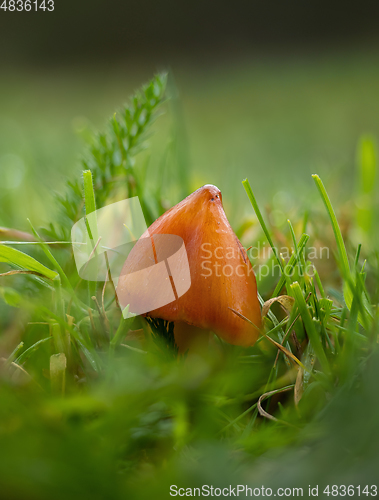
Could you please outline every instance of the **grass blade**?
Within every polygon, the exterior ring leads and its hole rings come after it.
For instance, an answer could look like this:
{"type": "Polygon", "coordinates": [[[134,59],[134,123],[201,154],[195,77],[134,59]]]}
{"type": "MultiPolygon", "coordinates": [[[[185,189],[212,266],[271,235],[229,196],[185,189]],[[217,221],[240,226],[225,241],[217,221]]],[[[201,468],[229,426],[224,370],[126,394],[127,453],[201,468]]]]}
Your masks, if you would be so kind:
{"type": "Polygon", "coordinates": [[[50,359],[50,372],[51,388],[53,393],[60,394],[65,394],[66,371],[67,365],[67,361],[66,357],[64,353],[59,353],[51,356],[50,359]]]}
{"type": "Polygon", "coordinates": [[[324,371],[328,376],[331,373],[329,363],[323,348],[321,341],[309,312],[308,308],[298,282],[294,282],[291,286],[297,304],[305,327],[309,338],[313,346],[316,355],[319,360],[324,371]]]}
{"type": "Polygon", "coordinates": [[[347,254],[341,231],[333,208],[328,195],[322,182],[318,175],[314,174],[312,176],[314,180],[322,198],[329,216],[331,222],[337,245],[339,255],[340,263],[343,274],[345,280],[350,274],[350,268],[347,254]]]}
{"type": "Polygon", "coordinates": [[[277,250],[273,243],[270,233],[265,223],[252,190],[248,179],[242,180],[242,183],[255,212],[258,219],[267,239],[269,242],[278,263],[283,273],[284,272],[283,265],[281,260],[277,252],[277,250]]]}
{"type": "MultiPolygon", "coordinates": [[[[305,234],[303,234],[300,239],[298,245],[298,255],[300,255],[304,249],[306,244],[309,239],[309,235],[305,234]]],[[[284,275],[282,275],[272,295],[272,297],[276,297],[280,292],[284,285],[286,281],[286,279],[284,275]]],[[[290,271],[288,272],[292,271],[292,270],[296,263],[297,259],[296,253],[292,254],[288,262],[286,268],[290,271]]]]}
{"type": "MultiPolygon", "coordinates": [[[[96,210],[96,206],[92,174],[91,170],[83,171],[83,185],[84,189],[85,211],[86,213],[85,220],[89,238],[90,238],[94,254],[94,259],[95,265],[94,267],[95,277],[98,273],[98,253],[96,249],[98,240],[98,234],[96,210]],[[91,214],[90,221],[88,218],[91,214]]],[[[89,297],[96,296],[96,281],[88,281],[89,293],[89,297]]]]}
{"type": "Polygon", "coordinates": [[[22,252],[11,247],[3,246],[5,245],[0,244],[0,262],[3,262],[15,265],[22,268],[38,273],[50,279],[55,279],[58,277],[58,273],[49,269],[32,257],[22,252]]]}

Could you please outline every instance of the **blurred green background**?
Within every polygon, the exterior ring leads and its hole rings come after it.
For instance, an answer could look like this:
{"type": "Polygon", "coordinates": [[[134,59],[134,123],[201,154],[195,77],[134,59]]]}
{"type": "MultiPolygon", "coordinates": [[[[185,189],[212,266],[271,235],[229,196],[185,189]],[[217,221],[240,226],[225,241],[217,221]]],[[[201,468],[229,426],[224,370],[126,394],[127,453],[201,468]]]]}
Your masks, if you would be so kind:
{"type": "MultiPolygon", "coordinates": [[[[171,128],[180,132],[179,152],[176,159],[179,168],[185,168],[193,190],[206,183],[216,184],[223,192],[225,205],[232,222],[236,223],[250,210],[240,182],[245,177],[249,178],[263,203],[279,190],[287,193],[287,199],[295,196],[299,204],[306,202],[312,185],[310,174],[317,172],[331,184],[337,182],[336,191],[348,198],[355,182],[356,144],[362,132],[379,136],[379,53],[362,49],[357,51],[302,55],[268,56],[264,58],[247,57],[203,64],[175,62],[171,66],[169,92],[174,97],[166,108],[166,115],[154,129],[152,160],[160,161],[170,138],[166,132],[171,128]]],[[[2,74],[0,82],[0,168],[2,173],[0,218],[1,224],[26,228],[27,215],[38,224],[50,219],[54,192],[63,192],[65,180],[74,173],[78,175],[79,159],[86,147],[85,138],[88,130],[104,130],[106,120],[127,98],[129,94],[151,75],[154,67],[129,64],[98,67],[90,66],[31,70],[11,69],[2,74]]]]}

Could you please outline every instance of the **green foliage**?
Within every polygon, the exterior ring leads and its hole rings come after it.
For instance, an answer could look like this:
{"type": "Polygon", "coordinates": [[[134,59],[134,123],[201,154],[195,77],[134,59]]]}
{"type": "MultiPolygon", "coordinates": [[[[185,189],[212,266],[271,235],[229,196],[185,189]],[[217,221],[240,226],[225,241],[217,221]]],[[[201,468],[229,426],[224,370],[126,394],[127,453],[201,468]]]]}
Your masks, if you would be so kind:
{"type": "Polygon", "coordinates": [[[334,211],[329,198],[327,194],[324,186],[321,180],[318,175],[312,175],[314,180],[322,198],[331,221],[332,226],[336,241],[338,250],[339,256],[338,262],[340,263],[341,269],[342,274],[345,279],[348,279],[350,272],[350,268],[349,264],[346,250],[341,231],[334,211]]]}
{"type": "Polygon", "coordinates": [[[371,137],[365,136],[360,141],[358,149],[358,178],[357,209],[356,218],[361,237],[365,234],[370,234],[373,230],[373,220],[375,212],[376,185],[377,173],[377,153],[375,140],[371,137]]]}
{"type": "MultiPolygon", "coordinates": [[[[97,208],[103,207],[119,190],[122,185],[124,197],[130,197],[138,195],[143,203],[144,199],[144,185],[139,180],[134,169],[137,154],[143,150],[146,145],[147,133],[150,127],[157,117],[157,112],[164,99],[167,75],[163,74],[157,76],[133,96],[129,104],[116,112],[108,123],[106,132],[98,134],[94,139],[89,151],[82,160],[83,169],[92,173],[97,208]]],[[[70,240],[70,231],[73,224],[82,216],[83,206],[82,190],[79,181],[69,181],[66,195],[58,198],[61,208],[61,218],[59,226],[51,224],[49,229],[46,233],[50,238],[66,241],[70,240]]],[[[146,203],[143,207],[145,211],[145,216],[151,220],[152,216],[146,203]]]]}
{"type": "Polygon", "coordinates": [[[15,267],[26,270],[35,272],[50,279],[55,279],[58,275],[57,273],[49,269],[30,256],[11,247],[0,245],[0,262],[4,262],[10,264],[15,267]]]}
{"type": "Polygon", "coordinates": [[[178,349],[175,342],[174,333],[174,323],[163,320],[159,318],[146,318],[147,322],[151,326],[151,330],[152,338],[155,344],[164,358],[171,358],[176,359],[178,356],[178,349]]]}

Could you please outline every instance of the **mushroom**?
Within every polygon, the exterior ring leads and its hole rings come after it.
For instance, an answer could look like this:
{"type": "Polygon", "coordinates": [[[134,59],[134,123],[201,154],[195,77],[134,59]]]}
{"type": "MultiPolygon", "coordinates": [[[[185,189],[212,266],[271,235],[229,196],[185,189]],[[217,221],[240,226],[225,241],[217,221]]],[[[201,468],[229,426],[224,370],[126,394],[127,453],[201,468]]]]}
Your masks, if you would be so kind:
{"type": "Polygon", "coordinates": [[[212,331],[230,344],[242,346],[252,346],[259,336],[261,324],[261,313],[257,295],[256,278],[246,252],[230,225],[223,208],[221,191],[213,185],[204,185],[157,219],[142,236],[128,256],[122,269],[117,286],[117,296],[122,307],[129,305],[129,311],[153,318],[160,318],[174,323],[175,339],[181,351],[182,337],[195,336],[204,330],[212,331]],[[155,297],[162,300],[164,304],[152,310],[143,311],[143,307],[155,297]],[[189,267],[190,282],[184,292],[182,284],[186,279],[185,266],[189,267]],[[168,266],[169,255],[175,253],[178,257],[177,264],[168,266]],[[164,237],[169,239],[158,248],[158,244],[164,237]],[[163,297],[172,286],[173,294],[163,297]],[[186,252],[181,251],[180,242],[184,244],[186,252]],[[246,321],[232,310],[251,320],[246,321]],[[176,235],[176,241],[170,237],[162,235],[176,235]],[[146,280],[142,278],[141,271],[145,271],[146,280]],[[158,271],[159,264],[165,273],[158,271]]]}

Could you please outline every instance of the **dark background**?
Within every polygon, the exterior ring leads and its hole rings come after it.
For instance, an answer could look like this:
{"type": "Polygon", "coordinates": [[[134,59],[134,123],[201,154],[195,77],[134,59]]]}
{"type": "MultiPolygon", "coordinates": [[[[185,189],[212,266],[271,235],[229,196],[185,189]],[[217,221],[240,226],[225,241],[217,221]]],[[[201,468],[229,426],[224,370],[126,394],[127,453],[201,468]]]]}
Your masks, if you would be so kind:
{"type": "Polygon", "coordinates": [[[95,62],[142,58],[154,59],[155,63],[167,64],[173,58],[203,57],[208,54],[214,57],[229,55],[237,57],[243,52],[264,53],[274,51],[306,51],[360,44],[371,46],[378,45],[379,35],[378,23],[379,15],[379,1],[302,1],[294,0],[265,2],[256,0],[216,1],[193,0],[189,2],[170,0],[153,1],[149,0],[106,1],[102,0],[55,0],[55,12],[0,12],[0,59],[1,63],[48,64],[76,63],[85,60],[95,62]]]}

